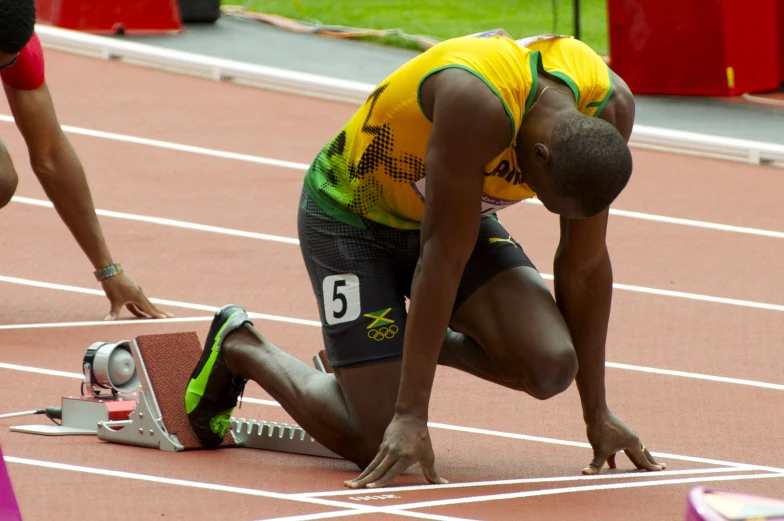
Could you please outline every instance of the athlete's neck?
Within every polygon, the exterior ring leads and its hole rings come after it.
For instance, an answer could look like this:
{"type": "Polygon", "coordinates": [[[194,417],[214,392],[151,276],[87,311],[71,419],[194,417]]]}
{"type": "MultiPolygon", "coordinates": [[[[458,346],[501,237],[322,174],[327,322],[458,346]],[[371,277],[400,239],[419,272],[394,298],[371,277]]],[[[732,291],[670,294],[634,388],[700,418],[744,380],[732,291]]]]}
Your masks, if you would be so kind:
{"type": "Polygon", "coordinates": [[[522,122],[517,138],[516,152],[523,177],[523,181],[533,188],[544,171],[544,167],[549,160],[549,152],[556,120],[563,112],[576,110],[573,94],[567,85],[559,80],[554,80],[544,75],[540,75],[536,96],[532,105],[522,122]]]}

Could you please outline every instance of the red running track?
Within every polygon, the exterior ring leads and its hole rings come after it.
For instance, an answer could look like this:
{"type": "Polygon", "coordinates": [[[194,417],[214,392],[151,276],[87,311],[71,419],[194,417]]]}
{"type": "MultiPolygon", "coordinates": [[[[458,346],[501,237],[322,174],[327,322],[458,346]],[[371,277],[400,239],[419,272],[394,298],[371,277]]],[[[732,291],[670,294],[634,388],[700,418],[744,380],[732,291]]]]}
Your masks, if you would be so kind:
{"type": "MultiPolygon", "coordinates": [[[[0,420],[0,439],[25,519],[81,520],[87,510],[102,517],[208,520],[224,515],[238,520],[309,519],[355,515],[381,520],[405,517],[452,520],[561,519],[683,519],[687,489],[699,485],[784,497],[784,457],[780,449],[782,391],[782,279],[778,270],[784,251],[784,236],[763,236],[753,230],[782,231],[784,177],[776,169],[634,149],[635,175],[615,207],[647,215],[612,217],[608,240],[618,285],[615,292],[608,344],[608,403],[668,465],[666,473],[636,473],[624,455],[618,456],[620,470],[583,478],[579,470],[590,461],[575,387],[544,403],[445,368],[438,371],[430,415],[438,469],[454,486],[424,486],[420,472],[412,470],[387,491],[348,491],[341,484],[358,471],[343,461],[245,449],[175,454],[103,443],[92,437],[43,437],[9,432],[8,426],[44,421],[33,417],[0,420]],[[650,220],[652,215],[747,227],[745,233],[650,220]]],[[[96,324],[108,310],[89,265],[53,210],[18,200],[2,211],[0,271],[0,413],[57,405],[61,396],[78,394],[81,357],[92,341],[113,341],[151,333],[196,331],[203,340],[213,308],[231,301],[273,318],[255,321],[265,334],[294,356],[308,362],[322,344],[319,328],[274,318],[319,319],[297,243],[277,242],[259,234],[296,238],[296,210],[304,170],[198,154],[69,133],[88,173],[97,209],[132,214],[132,218],[100,217],[113,254],[151,297],[175,301],[166,308],[191,321],[96,324]],[[208,231],[139,221],[137,215],[219,227],[208,231]],[[232,230],[256,233],[238,237],[232,230]]],[[[47,50],[49,84],[63,125],[307,164],[356,107],[47,50]]],[[[558,232],[557,218],[536,205],[523,203],[500,216],[543,273],[549,273],[558,232]]],[[[18,197],[46,200],[28,166],[23,142],[12,123],[0,122],[0,135],[11,152],[21,178],[18,197]]],[[[279,406],[245,402],[236,415],[272,421],[291,421],[279,406]]],[[[258,386],[250,384],[245,396],[270,400],[258,386]]]]}

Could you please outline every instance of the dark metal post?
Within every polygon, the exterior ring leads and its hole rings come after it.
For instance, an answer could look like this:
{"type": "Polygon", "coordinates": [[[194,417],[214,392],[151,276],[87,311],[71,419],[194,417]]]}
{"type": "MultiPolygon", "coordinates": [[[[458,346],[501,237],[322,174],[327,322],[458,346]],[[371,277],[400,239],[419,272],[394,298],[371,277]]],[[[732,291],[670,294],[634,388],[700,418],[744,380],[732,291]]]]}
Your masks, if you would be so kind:
{"type": "Polygon", "coordinates": [[[580,39],[580,0],[573,0],[574,14],[574,34],[575,38],[580,39]]]}

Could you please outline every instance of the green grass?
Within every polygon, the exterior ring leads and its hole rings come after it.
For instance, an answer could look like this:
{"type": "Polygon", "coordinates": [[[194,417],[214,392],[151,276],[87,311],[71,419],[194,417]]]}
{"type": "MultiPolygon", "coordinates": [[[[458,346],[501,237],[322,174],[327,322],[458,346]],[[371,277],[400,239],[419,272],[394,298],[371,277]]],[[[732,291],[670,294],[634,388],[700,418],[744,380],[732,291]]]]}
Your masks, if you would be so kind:
{"type": "MultiPolygon", "coordinates": [[[[331,25],[343,25],[357,28],[378,29],[402,29],[406,34],[428,36],[441,40],[496,28],[504,28],[514,39],[544,33],[573,34],[573,0],[439,0],[222,0],[224,5],[248,5],[249,10],[280,15],[294,19],[331,25]],[[557,22],[553,16],[553,2],[557,10],[557,22]]],[[[581,39],[601,54],[607,54],[608,49],[606,0],[581,0],[581,39]]],[[[415,44],[399,38],[384,38],[381,43],[411,48],[416,48],[415,44]]]]}

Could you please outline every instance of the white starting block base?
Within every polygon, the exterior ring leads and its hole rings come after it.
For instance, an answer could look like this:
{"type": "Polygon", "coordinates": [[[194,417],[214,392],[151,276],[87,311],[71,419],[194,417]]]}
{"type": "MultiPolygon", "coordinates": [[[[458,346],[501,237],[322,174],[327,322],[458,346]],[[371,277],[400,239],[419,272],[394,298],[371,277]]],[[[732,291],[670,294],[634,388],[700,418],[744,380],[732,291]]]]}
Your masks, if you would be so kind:
{"type": "Polygon", "coordinates": [[[109,420],[112,414],[123,416],[122,410],[128,411],[137,398],[136,394],[120,394],[117,399],[100,399],[92,397],[63,397],[61,402],[62,410],[62,421],[61,425],[50,424],[36,425],[10,426],[10,431],[15,432],[52,436],[81,435],[96,435],[98,428],[98,424],[109,420]]]}
{"type": "Polygon", "coordinates": [[[13,432],[51,436],[85,435],[96,435],[96,428],[89,429],[82,428],[43,424],[42,425],[13,426],[9,429],[13,432]]]}

